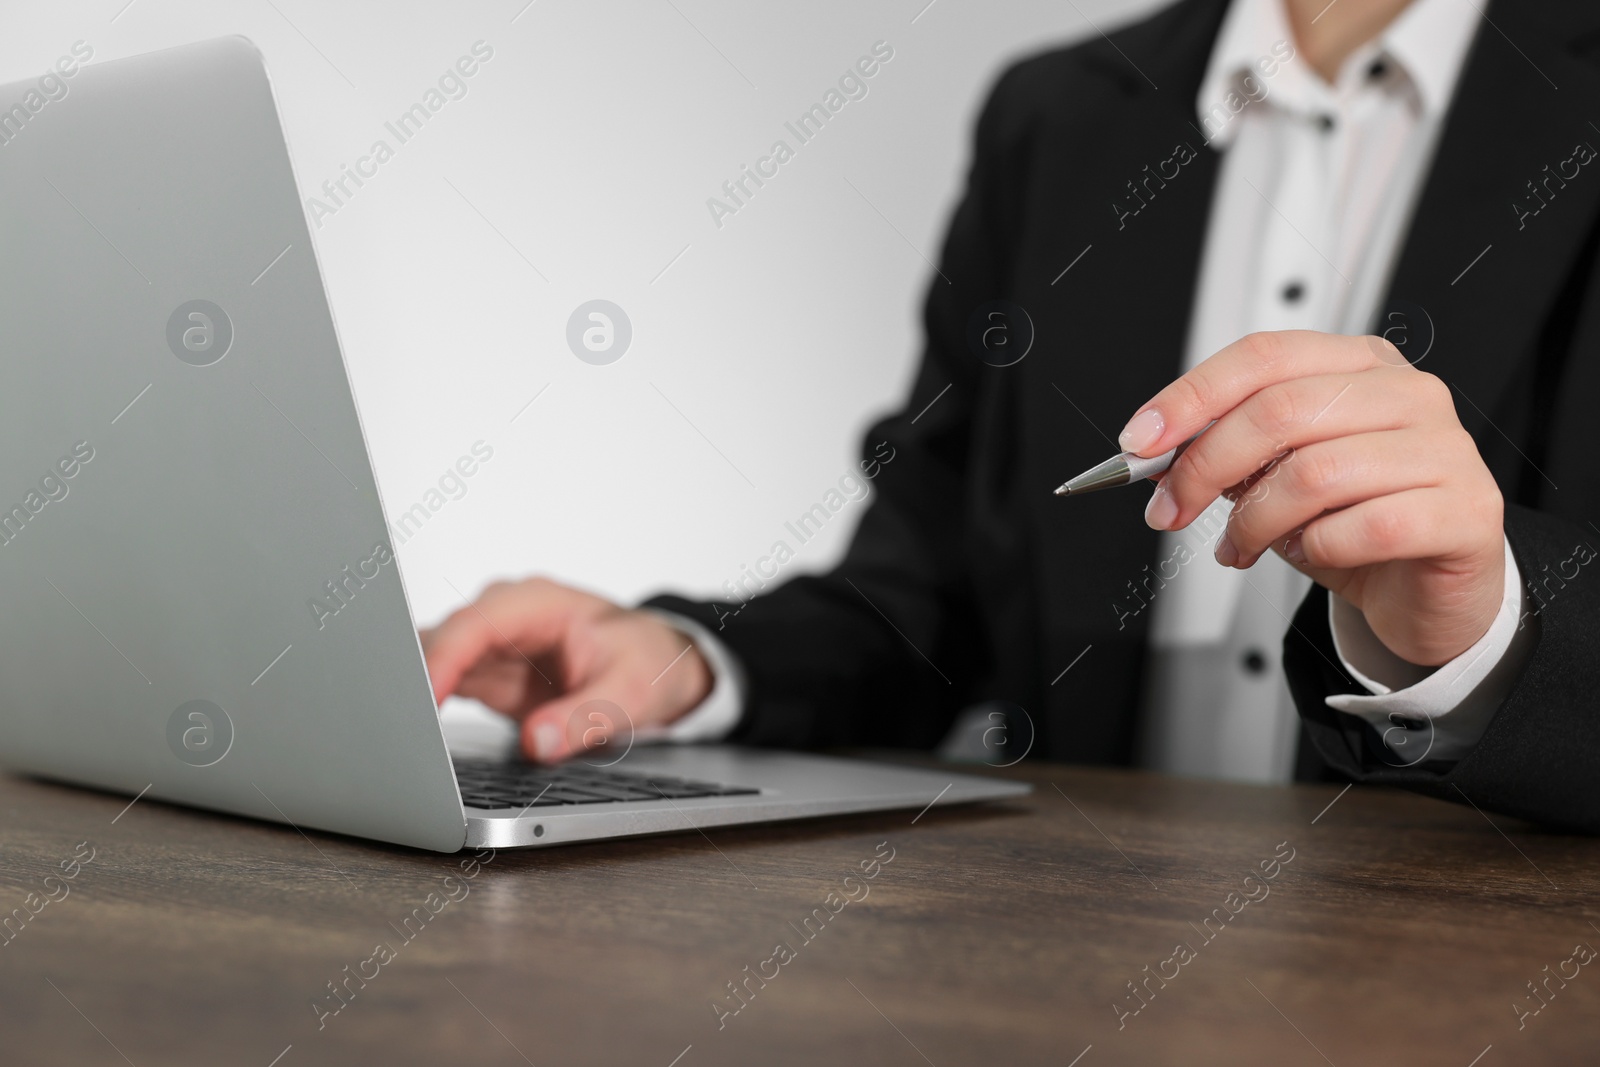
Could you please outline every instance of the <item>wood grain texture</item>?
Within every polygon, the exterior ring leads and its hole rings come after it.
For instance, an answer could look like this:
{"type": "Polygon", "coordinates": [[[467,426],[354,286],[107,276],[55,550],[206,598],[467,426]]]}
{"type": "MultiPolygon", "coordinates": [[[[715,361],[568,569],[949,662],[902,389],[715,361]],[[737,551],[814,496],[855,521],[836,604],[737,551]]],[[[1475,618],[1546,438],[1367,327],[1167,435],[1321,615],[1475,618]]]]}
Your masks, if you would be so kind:
{"type": "Polygon", "coordinates": [[[1478,1066],[1589,1063],[1600,1040],[1600,966],[1584,966],[1520,1026],[1514,1004],[1535,1005],[1525,984],[1556,972],[1580,942],[1600,947],[1600,842],[1487,818],[1472,809],[1383,790],[1222,785],[1125,772],[1033,765],[1000,772],[1036,783],[1033,796],[1000,804],[887,814],[499,854],[466,880],[459,860],[140,801],[120,815],[128,799],[22,779],[0,778],[4,833],[0,912],[20,907],[87,840],[95,857],[26,922],[13,921],[0,954],[0,1040],[6,1064],[183,1064],[428,1064],[639,1065],[874,1063],[879,1064],[1130,1064],[1430,1064],[1478,1066]],[[313,1005],[349,967],[377,974],[321,1025],[313,1005]],[[1146,980],[1145,966],[1171,974],[1136,1015],[1128,983],[1146,980]],[[453,870],[465,888],[432,915],[424,902],[453,870]],[[766,968],[736,1016],[727,984],[766,968]],[[1268,884],[1259,873],[1286,841],[1294,856],[1268,884]],[[867,880],[860,865],[891,849],[895,858],[867,880]],[[819,907],[827,920],[809,941],[798,928],[819,907]],[[427,917],[407,941],[400,925],[419,906],[427,917]],[[1260,895],[1267,894],[1230,914],[1228,893],[1260,895]],[[388,963],[364,964],[381,942],[394,952],[388,963]],[[1168,963],[1180,941],[1192,949],[1188,963],[1168,963]],[[858,898],[831,913],[829,892],[858,898]],[[766,964],[781,941],[793,958],[766,964]]]}

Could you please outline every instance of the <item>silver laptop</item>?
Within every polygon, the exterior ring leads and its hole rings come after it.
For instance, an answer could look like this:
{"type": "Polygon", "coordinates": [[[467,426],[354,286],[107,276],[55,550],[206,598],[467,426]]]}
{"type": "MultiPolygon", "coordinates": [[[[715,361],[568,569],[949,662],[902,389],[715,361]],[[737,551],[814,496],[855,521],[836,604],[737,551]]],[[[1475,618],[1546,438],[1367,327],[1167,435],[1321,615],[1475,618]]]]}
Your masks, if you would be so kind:
{"type": "Polygon", "coordinates": [[[1028,787],[992,779],[730,747],[636,746],[594,754],[551,770],[522,763],[502,746],[452,754],[441,727],[262,56],[237,36],[50,74],[0,87],[0,764],[16,770],[103,789],[439,851],[475,846],[533,846],[879,809],[914,808],[1018,795],[1028,787]]]}

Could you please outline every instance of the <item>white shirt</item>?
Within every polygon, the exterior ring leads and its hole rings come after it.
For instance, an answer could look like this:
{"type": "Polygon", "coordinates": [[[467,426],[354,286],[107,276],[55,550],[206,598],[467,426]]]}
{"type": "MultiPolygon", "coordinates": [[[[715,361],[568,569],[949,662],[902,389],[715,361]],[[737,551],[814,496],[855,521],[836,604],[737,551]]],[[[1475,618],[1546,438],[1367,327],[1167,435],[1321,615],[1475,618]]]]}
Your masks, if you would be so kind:
{"type": "MultiPolygon", "coordinates": [[[[1350,334],[1371,333],[1479,17],[1470,0],[1415,0],[1384,32],[1347,58],[1331,87],[1299,55],[1280,0],[1234,0],[1221,28],[1197,100],[1197,132],[1222,154],[1184,361],[1185,371],[1237,338],[1260,330],[1307,329],[1350,334]]],[[[1152,599],[1151,642],[1156,655],[1191,652],[1170,657],[1186,671],[1229,672],[1206,679],[1168,679],[1161,707],[1147,708],[1145,761],[1161,770],[1243,780],[1284,781],[1291,777],[1297,721],[1274,642],[1259,671],[1245,669],[1240,652],[1260,646],[1263,634],[1281,636],[1309,582],[1271,552],[1247,572],[1218,566],[1210,552],[1230,507],[1224,499],[1187,530],[1163,534],[1160,559],[1171,560],[1181,539],[1194,557],[1152,599]],[[1221,694],[1206,707],[1182,706],[1185,692],[1221,694]],[[1209,734],[1210,745],[1191,744],[1196,730],[1209,734]]],[[[1382,646],[1355,607],[1331,596],[1330,615],[1336,648],[1346,670],[1373,695],[1328,697],[1328,704],[1376,725],[1399,765],[1461,757],[1475,744],[1507,691],[1532,636],[1520,627],[1522,580],[1507,544],[1504,604],[1489,632],[1458,659],[1433,671],[1407,663],[1382,646]],[[1396,714],[1420,724],[1411,730],[1396,725],[1396,714]]],[[[744,687],[733,658],[715,637],[692,621],[673,616],[671,622],[696,641],[717,677],[711,697],[665,731],[674,740],[703,740],[724,736],[739,719],[744,687]]]]}

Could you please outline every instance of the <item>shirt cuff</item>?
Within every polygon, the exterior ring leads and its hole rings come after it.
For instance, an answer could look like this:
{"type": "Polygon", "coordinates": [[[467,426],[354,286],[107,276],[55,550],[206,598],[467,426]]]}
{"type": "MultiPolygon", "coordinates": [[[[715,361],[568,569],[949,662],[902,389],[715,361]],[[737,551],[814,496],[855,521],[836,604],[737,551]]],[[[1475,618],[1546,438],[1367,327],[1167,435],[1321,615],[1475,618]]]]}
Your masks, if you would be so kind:
{"type": "Polygon", "coordinates": [[[1505,583],[1501,608],[1486,633],[1470,648],[1449,662],[1433,669],[1412,664],[1390,651],[1371,629],[1361,611],[1335,594],[1329,596],[1330,626],[1336,651],[1345,668],[1373,695],[1341,694],[1324,698],[1328,707],[1362,718],[1380,732],[1392,766],[1409,767],[1425,761],[1457,761],[1466,755],[1476,744],[1510,690],[1537,641],[1537,618],[1523,618],[1524,584],[1508,541],[1504,541],[1505,583]]]}
{"type": "Polygon", "coordinates": [[[692,641],[708,665],[713,679],[711,691],[701,703],[676,720],[662,727],[640,728],[634,739],[641,742],[667,741],[683,743],[722,741],[738,725],[743,709],[748,685],[742,665],[728,647],[696,621],[678,614],[651,608],[640,609],[658,617],[692,641]]]}

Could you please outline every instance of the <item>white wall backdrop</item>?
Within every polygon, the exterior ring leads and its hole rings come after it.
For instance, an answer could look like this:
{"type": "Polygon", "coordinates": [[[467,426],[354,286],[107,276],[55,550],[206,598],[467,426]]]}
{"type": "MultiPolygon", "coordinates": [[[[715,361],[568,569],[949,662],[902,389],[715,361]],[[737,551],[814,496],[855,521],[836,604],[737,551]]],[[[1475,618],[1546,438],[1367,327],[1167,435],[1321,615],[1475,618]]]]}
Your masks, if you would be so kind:
{"type": "MultiPolygon", "coordinates": [[[[0,0],[0,82],[36,76],[81,39],[96,63],[221,34],[247,34],[267,55],[302,191],[310,196],[385,139],[395,154],[319,219],[315,237],[390,518],[416,501],[445,502],[399,550],[419,622],[434,622],[492,577],[544,572],[628,601],[664,587],[709,594],[757,556],[846,470],[870,417],[899,402],[918,350],[917,310],[946,217],[960,186],[975,107],[1007,57],[1107,30],[1157,5],[1155,0],[892,1],[536,0],[436,4],[284,0],[107,0],[36,3],[0,0]],[[600,367],[577,359],[565,341],[568,316],[596,297],[617,303],[632,321],[632,344],[620,360],[600,367]],[[802,145],[786,128],[878,42],[894,52],[819,135],[802,145]],[[782,138],[795,155],[719,227],[705,203],[782,138]],[[485,58],[405,144],[386,129],[476,45],[485,58]],[[427,492],[478,441],[494,450],[456,500],[427,492]]],[[[789,573],[826,567],[840,553],[861,506],[855,503],[790,566],[789,573]]]]}

